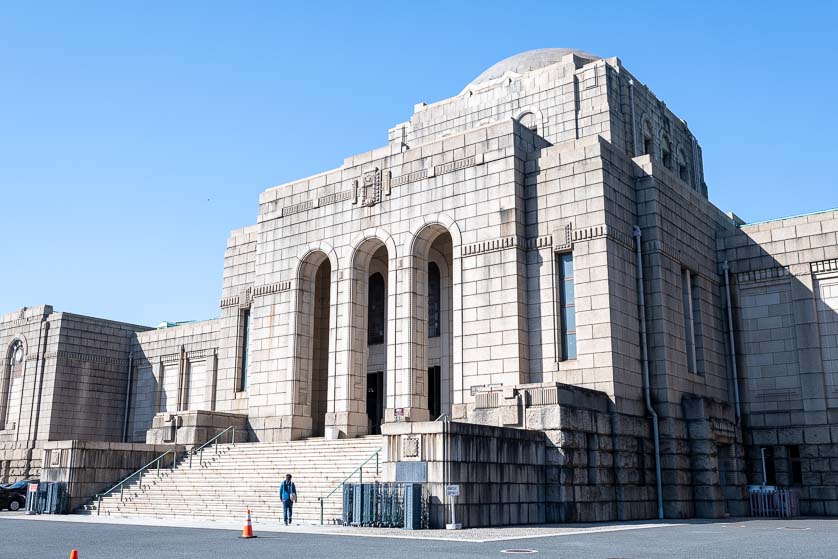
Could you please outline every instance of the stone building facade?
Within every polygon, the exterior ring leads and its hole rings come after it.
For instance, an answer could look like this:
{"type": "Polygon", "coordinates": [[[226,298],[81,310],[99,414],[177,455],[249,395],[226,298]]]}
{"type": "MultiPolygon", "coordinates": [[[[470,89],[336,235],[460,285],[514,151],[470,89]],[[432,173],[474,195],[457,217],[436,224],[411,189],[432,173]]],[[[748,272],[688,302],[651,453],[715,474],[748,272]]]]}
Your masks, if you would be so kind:
{"type": "Polygon", "coordinates": [[[2,317],[0,341],[8,351],[2,378],[2,409],[18,419],[0,433],[8,452],[31,452],[38,441],[65,439],[193,444],[231,423],[246,425],[251,441],[351,437],[385,431],[391,463],[422,457],[405,455],[396,437],[422,437],[393,425],[431,421],[443,415],[456,421],[543,432],[543,460],[537,512],[514,518],[502,515],[483,523],[705,516],[745,513],[745,484],[762,482],[762,448],[770,449],[767,470],[777,484],[801,486],[804,512],[835,514],[838,503],[838,320],[838,216],[835,211],[748,226],[709,203],[700,145],[686,124],[629,73],[619,60],[566,49],[543,49],[514,56],[491,67],[449,100],[417,105],[410,119],[391,128],[386,146],[347,158],[339,168],[264,191],[255,224],[231,233],[226,250],[219,319],[153,330],[56,312],[45,306],[2,317]],[[42,371],[56,369],[76,378],[69,383],[42,371]],[[19,370],[41,369],[38,385],[19,370]],[[39,345],[44,323],[57,333],[39,345]],[[15,360],[22,343],[24,366],[15,360]]]}

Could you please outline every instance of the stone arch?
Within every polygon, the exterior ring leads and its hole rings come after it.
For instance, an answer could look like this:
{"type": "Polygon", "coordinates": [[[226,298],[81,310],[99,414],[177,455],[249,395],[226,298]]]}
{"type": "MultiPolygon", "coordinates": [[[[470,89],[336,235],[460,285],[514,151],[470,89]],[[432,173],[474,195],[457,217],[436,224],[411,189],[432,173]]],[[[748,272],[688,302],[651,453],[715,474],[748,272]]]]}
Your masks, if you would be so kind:
{"type": "Polygon", "coordinates": [[[0,368],[0,430],[10,428],[10,413],[14,403],[13,396],[18,388],[22,388],[21,384],[28,354],[28,346],[25,336],[16,334],[7,345],[3,357],[2,368],[0,368]]]}
{"type": "Polygon", "coordinates": [[[536,108],[527,108],[520,110],[514,120],[518,121],[523,126],[541,136],[545,135],[544,126],[544,121],[542,112],[536,108]]]}
{"type": "Polygon", "coordinates": [[[435,243],[445,235],[450,236],[450,256],[442,259],[438,253],[436,259],[441,260],[440,273],[446,275],[446,297],[448,314],[444,320],[443,334],[444,340],[440,340],[440,364],[442,371],[444,398],[443,411],[449,412],[453,404],[463,403],[462,386],[462,305],[460,256],[462,249],[462,236],[457,223],[447,214],[442,213],[425,217],[414,224],[411,231],[407,253],[409,262],[407,268],[409,276],[407,283],[411,324],[407,327],[409,364],[402,383],[412,387],[404,406],[429,411],[428,370],[430,345],[427,329],[426,285],[427,281],[427,264],[434,252],[435,243]]]}
{"type": "Polygon", "coordinates": [[[673,170],[681,180],[690,185],[690,161],[686,151],[680,142],[675,149],[674,156],[674,166],[673,170]]]}
{"type": "Polygon", "coordinates": [[[386,409],[395,408],[396,380],[396,306],[398,290],[398,251],[393,238],[385,231],[379,228],[365,230],[352,241],[349,262],[349,337],[348,374],[340,396],[347,400],[350,430],[358,434],[377,429],[375,422],[384,418],[386,409]],[[368,332],[368,317],[369,277],[374,273],[380,273],[386,281],[385,291],[386,295],[385,315],[386,323],[384,344],[369,345],[368,332]],[[368,374],[382,372],[381,388],[375,392],[376,404],[380,417],[372,418],[368,415],[368,374]],[[367,370],[371,365],[375,367],[375,371],[367,370]]]}

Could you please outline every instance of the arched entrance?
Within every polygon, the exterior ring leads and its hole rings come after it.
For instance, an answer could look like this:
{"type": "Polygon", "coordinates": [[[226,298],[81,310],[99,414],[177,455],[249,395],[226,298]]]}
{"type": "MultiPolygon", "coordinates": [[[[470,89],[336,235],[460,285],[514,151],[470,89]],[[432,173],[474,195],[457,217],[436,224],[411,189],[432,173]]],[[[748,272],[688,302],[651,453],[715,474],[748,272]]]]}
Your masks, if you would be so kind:
{"type": "Polygon", "coordinates": [[[418,233],[413,248],[415,316],[419,324],[420,335],[418,341],[416,370],[419,398],[416,407],[426,410],[428,419],[435,419],[444,413],[450,415],[453,399],[453,243],[451,234],[442,225],[434,224],[424,228],[418,233]]]}
{"type": "Polygon", "coordinates": [[[331,283],[332,268],[330,260],[323,252],[316,251],[311,253],[303,260],[300,271],[298,301],[298,335],[297,339],[299,402],[303,404],[303,413],[311,418],[311,436],[323,436],[325,431],[326,417],[329,405],[330,368],[331,312],[331,283]]]}
{"type": "Polygon", "coordinates": [[[387,373],[392,359],[391,353],[392,331],[391,324],[392,303],[389,252],[384,243],[378,238],[367,238],[359,245],[353,257],[353,295],[351,340],[352,380],[352,405],[362,418],[362,425],[358,425],[359,431],[372,434],[380,433],[380,426],[384,420],[388,394],[392,390],[387,373]]]}

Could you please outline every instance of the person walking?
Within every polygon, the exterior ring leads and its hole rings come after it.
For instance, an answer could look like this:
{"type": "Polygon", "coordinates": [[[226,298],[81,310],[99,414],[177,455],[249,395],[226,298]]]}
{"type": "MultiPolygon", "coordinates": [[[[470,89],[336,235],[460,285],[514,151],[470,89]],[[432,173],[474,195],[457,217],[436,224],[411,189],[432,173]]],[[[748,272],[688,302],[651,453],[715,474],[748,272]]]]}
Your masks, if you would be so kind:
{"type": "Polygon", "coordinates": [[[286,526],[291,524],[292,520],[293,505],[297,499],[297,494],[295,484],[293,483],[291,474],[287,474],[281,485],[279,494],[283,507],[283,521],[286,526]]]}

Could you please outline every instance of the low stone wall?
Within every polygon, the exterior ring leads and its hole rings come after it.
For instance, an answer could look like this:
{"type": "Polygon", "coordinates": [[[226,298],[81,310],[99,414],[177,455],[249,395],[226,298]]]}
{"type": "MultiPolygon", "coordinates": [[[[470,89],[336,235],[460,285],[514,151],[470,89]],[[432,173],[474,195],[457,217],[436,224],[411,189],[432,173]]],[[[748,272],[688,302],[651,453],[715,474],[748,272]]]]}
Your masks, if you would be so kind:
{"type": "MultiPolygon", "coordinates": [[[[135,471],[144,466],[168,450],[174,449],[178,452],[185,450],[184,446],[135,444],[129,443],[108,443],[81,441],[55,441],[43,443],[43,467],[40,480],[45,481],[66,483],[69,499],[69,513],[88,502],[94,495],[108,489],[135,471]]],[[[169,456],[165,463],[170,465],[169,456]]]]}
{"type": "Polygon", "coordinates": [[[8,442],[0,443],[0,483],[9,483],[20,480],[39,477],[41,470],[42,455],[38,443],[34,448],[22,443],[8,442]]]}
{"type": "Polygon", "coordinates": [[[382,425],[382,432],[385,436],[385,456],[383,468],[383,481],[426,482],[431,501],[430,527],[441,528],[450,521],[445,491],[445,484],[459,484],[461,495],[455,501],[457,521],[467,527],[544,523],[544,435],[538,432],[454,422],[413,422],[382,425]]]}
{"type": "MultiPolygon", "coordinates": [[[[146,433],[146,444],[176,444],[191,447],[203,444],[229,427],[235,427],[235,442],[246,442],[248,438],[247,428],[248,424],[248,419],[246,415],[213,411],[196,410],[165,413],[157,413],[153,419],[152,426],[146,433]]],[[[232,430],[229,437],[226,434],[221,442],[232,442],[232,430]]]]}
{"type": "MultiPolygon", "coordinates": [[[[474,403],[455,409],[455,417],[476,423],[542,431],[545,437],[545,519],[549,522],[585,522],[657,518],[657,495],[651,419],[614,412],[611,400],[603,392],[557,383],[544,383],[477,391],[474,403]]],[[[740,429],[734,424],[731,405],[700,398],[686,397],[682,403],[683,418],[663,418],[660,423],[661,475],[665,518],[715,518],[747,514],[743,452],[740,429]]]]}

